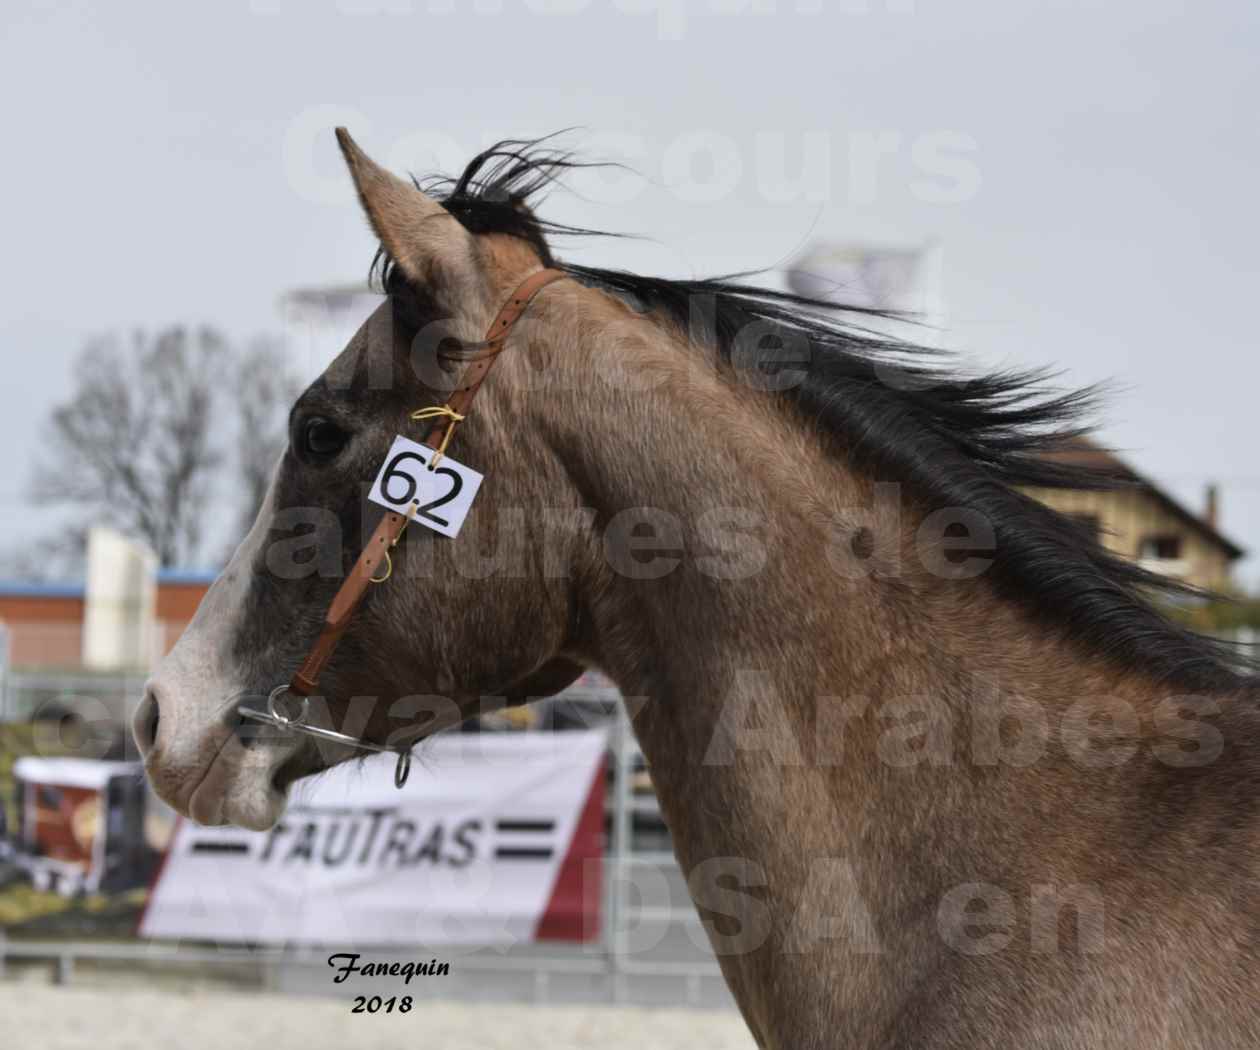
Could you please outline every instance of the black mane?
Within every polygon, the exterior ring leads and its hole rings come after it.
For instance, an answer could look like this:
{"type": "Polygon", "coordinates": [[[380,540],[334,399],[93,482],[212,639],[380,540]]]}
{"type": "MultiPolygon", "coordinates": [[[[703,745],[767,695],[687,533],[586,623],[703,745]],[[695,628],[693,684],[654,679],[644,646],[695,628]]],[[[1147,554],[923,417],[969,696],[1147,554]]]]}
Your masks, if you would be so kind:
{"type": "MultiPolygon", "coordinates": [[[[930,506],[968,508],[991,522],[997,538],[991,575],[1000,588],[1077,639],[1132,668],[1188,690],[1223,690],[1254,684],[1257,668],[1231,646],[1173,624],[1151,601],[1202,593],[1111,554],[1068,518],[1018,491],[1015,486],[1097,488],[1116,483],[1114,478],[1046,455],[1090,431],[1084,418],[1097,401],[1097,387],[1060,393],[1046,388],[1051,374],[1042,370],[1008,370],[966,375],[948,354],[896,340],[853,321],[888,316],[881,311],[841,308],[830,302],[745,284],[740,276],[702,280],[673,280],[563,263],[552,257],[548,235],[602,235],[594,231],[547,222],[533,213],[537,195],[569,170],[588,166],[540,141],[506,140],[477,155],[457,179],[433,177],[416,184],[437,199],[472,232],[512,234],[530,243],[547,264],[634,300],[710,344],[729,359],[736,335],[754,323],[779,334],[783,341],[809,341],[808,370],[783,392],[808,420],[834,434],[857,465],[904,483],[930,506]]],[[[393,276],[389,259],[378,254],[384,284],[393,276]]]]}

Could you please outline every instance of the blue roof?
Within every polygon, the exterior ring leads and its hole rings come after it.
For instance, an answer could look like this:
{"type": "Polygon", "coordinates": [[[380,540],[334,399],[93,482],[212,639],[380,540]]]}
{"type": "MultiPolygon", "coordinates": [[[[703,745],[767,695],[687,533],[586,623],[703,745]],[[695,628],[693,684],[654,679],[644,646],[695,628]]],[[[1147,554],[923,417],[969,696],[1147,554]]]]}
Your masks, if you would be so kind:
{"type": "Polygon", "coordinates": [[[157,578],[158,584],[181,585],[208,585],[214,582],[220,574],[218,570],[200,570],[164,569],[158,571],[157,578]]]}
{"type": "Polygon", "coordinates": [[[0,597],[84,598],[85,588],[82,583],[50,583],[31,581],[8,581],[0,580],[0,597]]]}
{"type": "MultiPolygon", "coordinates": [[[[21,580],[0,580],[0,597],[27,597],[81,599],[85,597],[85,585],[81,582],[66,581],[62,582],[52,582],[21,580]]],[[[219,576],[217,570],[195,570],[167,569],[158,571],[157,579],[158,585],[179,586],[208,586],[219,576]]]]}

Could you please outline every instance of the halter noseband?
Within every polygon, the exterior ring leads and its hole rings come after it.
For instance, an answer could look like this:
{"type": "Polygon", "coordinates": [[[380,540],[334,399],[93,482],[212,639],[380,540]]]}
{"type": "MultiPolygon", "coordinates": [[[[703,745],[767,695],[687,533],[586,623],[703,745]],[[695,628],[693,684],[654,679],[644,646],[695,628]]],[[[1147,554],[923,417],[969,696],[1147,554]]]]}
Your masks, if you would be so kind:
{"type": "MultiPolygon", "coordinates": [[[[292,680],[275,688],[268,697],[265,710],[239,705],[239,715],[286,730],[368,751],[396,753],[395,785],[401,788],[409,775],[411,760],[411,748],[383,745],[306,723],[311,695],[317,691],[319,678],[358,609],[370,585],[388,579],[389,573],[378,579],[376,575],[383,561],[392,567],[391,552],[404,533],[412,516],[389,511],[385,514],[328,608],[321,634],[292,680]],[[297,711],[289,715],[280,704],[286,695],[299,701],[297,711]]],[[[423,443],[435,452],[432,467],[445,450],[458,423],[466,417],[476,393],[503,349],[512,329],[538,293],[549,284],[567,276],[562,270],[542,269],[524,280],[501,308],[490,327],[484,343],[460,377],[460,383],[445,405],[413,413],[413,420],[436,420],[423,443]]]]}

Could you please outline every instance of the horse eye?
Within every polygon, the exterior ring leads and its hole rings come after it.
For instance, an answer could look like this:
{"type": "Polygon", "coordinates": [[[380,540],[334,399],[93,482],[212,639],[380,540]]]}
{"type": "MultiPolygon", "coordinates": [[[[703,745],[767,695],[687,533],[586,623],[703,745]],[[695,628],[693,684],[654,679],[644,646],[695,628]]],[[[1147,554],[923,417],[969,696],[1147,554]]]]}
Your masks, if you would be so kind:
{"type": "Polygon", "coordinates": [[[339,427],[328,419],[321,417],[311,417],[303,426],[301,433],[301,451],[314,458],[329,458],[339,453],[344,447],[347,441],[347,434],[339,427]]]}

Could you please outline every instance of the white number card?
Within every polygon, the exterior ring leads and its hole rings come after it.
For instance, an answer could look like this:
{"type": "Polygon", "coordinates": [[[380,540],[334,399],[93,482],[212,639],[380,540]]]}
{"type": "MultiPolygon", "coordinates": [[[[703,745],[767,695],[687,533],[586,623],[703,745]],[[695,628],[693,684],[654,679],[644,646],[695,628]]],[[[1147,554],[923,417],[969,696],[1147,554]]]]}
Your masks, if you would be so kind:
{"type": "Polygon", "coordinates": [[[484,476],[444,454],[433,471],[427,468],[435,453],[431,448],[398,435],[376,480],[369,497],[373,502],[405,516],[414,505],[416,522],[453,539],[458,534],[484,476]]]}

